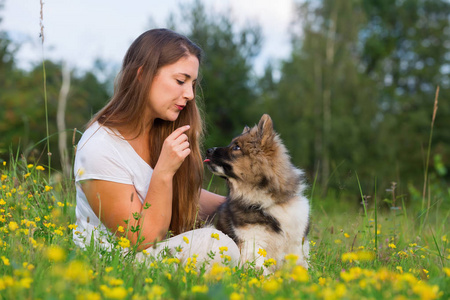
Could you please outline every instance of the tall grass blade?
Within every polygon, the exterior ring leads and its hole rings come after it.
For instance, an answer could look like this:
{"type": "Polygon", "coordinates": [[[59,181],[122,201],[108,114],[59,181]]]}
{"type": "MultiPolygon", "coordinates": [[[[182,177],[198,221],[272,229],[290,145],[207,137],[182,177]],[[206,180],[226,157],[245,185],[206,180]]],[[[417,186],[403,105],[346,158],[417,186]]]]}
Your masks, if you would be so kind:
{"type": "MultiPolygon", "coordinates": [[[[425,200],[427,187],[428,177],[429,161],[430,159],[431,147],[433,132],[434,124],[438,107],[439,86],[437,86],[435,96],[434,106],[433,111],[431,124],[430,133],[427,152],[426,163],[424,174],[424,180],[422,198],[422,205],[421,207],[423,211],[425,207],[425,200]]],[[[428,213],[430,205],[430,198],[428,198],[428,209],[424,218],[422,219],[421,220],[421,224],[420,228],[421,230],[428,216],[428,213]]]]}
{"type": "Polygon", "coordinates": [[[378,260],[378,233],[377,235],[378,229],[378,217],[377,212],[378,214],[377,207],[377,179],[375,178],[374,188],[375,192],[374,197],[374,227],[375,225],[374,232],[375,250],[375,254],[378,260]]]}
{"type": "Polygon", "coordinates": [[[355,171],[356,178],[358,183],[358,187],[359,187],[361,198],[364,209],[365,216],[366,222],[367,227],[369,223],[368,218],[366,203],[365,197],[364,197],[361,186],[359,178],[357,172],[355,171]]]}
{"type": "Polygon", "coordinates": [[[209,182],[206,190],[209,191],[210,191],[210,189],[214,176],[214,175],[213,173],[209,182]]]}
{"type": "Polygon", "coordinates": [[[311,191],[310,201],[310,205],[312,206],[314,194],[316,184],[318,176],[319,170],[319,166],[318,164],[314,179],[311,191]]]}
{"type": "MultiPolygon", "coordinates": [[[[47,137],[49,137],[49,131],[48,110],[48,99],[47,95],[46,78],[45,57],[44,52],[44,37],[43,14],[43,6],[44,4],[42,0],[40,0],[40,32],[42,51],[42,60],[43,74],[44,96],[45,109],[46,127],[46,133],[47,137]]],[[[48,174],[49,180],[50,182],[51,174],[51,154],[50,143],[49,139],[47,139],[48,169],[48,174]]]]}
{"type": "Polygon", "coordinates": [[[439,255],[440,260],[441,264],[441,268],[442,267],[444,266],[443,255],[442,255],[437,242],[433,231],[430,225],[430,230],[432,234],[433,239],[438,253],[439,255]]]}

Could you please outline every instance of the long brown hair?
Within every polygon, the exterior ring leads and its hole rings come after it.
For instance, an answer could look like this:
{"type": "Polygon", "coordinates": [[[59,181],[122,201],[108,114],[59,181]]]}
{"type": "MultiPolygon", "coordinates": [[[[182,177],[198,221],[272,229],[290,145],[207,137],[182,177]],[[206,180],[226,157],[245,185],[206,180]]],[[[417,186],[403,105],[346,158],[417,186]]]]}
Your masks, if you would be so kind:
{"type": "MultiPolygon", "coordinates": [[[[191,55],[196,56],[201,64],[202,50],[186,37],[167,29],[155,29],[143,32],[132,44],[124,57],[122,67],[115,84],[114,94],[109,103],[94,116],[89,125],[97,121],[104,126],[115,128],[125,126],[140,135],[144,130],[143,112],[145,108],[153,79],[161,67],[175,63],[181,58],[191,55]]],[[[203,178],[203,168],[200,147],[203,136],[204,126],[197,103],[200,99],[196,95],[194,101],[188,101],[185,108],[181,111],[179,116],[175,122],[156,119],[149,133],[149,142],[151,158],[150,164],[153,169],[159,158],[164,140],[178,127],[189,124],[190,128],[186,133],[189,139],[191,152],[177,171],[173,179],[173,199],[171,224],[169,229],[176,235],[194,228],[198,209],[198,204],[203,178]]],[[[194,96],[196,90],[194,86],[194,96]]]]}

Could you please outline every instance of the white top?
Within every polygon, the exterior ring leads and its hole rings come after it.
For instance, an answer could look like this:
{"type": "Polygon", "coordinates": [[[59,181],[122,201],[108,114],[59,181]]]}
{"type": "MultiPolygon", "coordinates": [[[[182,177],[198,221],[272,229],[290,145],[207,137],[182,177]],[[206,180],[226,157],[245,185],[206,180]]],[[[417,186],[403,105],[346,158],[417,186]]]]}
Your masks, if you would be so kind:
{"type": "MultiPolygon", "coordinates": [[[[139,200],[143,203],[147,193],[153,170],[134,150],[130,144],[122,137],[118,131],[102,126],[96,121],[84,133],[78,144],[75,158],[74,167],[76,190],[76,223],[78,226],[74,232],[73,238],[75,243],[79,246],[83,248],[90,243],[92,231],[94,234],[94,238],[103,248],[107,249],[112,245],[108,242],[114,237],[111,233],[99,220],[91,208],[83,191],[80,185],[80,181],[95,179],[133,185],[137,191],[139,200]]],[[[101,201],[107,201],[107,199],[101,199],[101,201]]]]}

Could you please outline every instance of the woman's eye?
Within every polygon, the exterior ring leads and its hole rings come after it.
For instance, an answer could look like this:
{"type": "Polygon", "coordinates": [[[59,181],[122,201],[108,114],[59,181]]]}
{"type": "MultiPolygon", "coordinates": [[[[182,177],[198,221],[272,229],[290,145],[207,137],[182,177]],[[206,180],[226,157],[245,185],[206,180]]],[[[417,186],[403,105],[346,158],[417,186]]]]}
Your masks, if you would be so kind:
{"type": "Polygon", "coordinates": [[[239,145],[234,145],[232,148],[232,150],[236,151],[241,149],[239,145]]]}
{"type": "Polygon", "coordinates": [[[176,80],[179,85],[185,84],[184,83],[184,81],[178,80],[176,80]]]}

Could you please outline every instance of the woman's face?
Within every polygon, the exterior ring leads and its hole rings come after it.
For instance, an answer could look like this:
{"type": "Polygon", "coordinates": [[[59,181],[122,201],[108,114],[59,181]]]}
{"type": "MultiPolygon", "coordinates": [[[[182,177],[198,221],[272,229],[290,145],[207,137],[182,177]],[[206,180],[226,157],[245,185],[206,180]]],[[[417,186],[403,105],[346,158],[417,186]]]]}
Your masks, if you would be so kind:
{"type": "Polygon", "coordinates": [[[194,99],[194,86],[196,83],[198,75],[199,63],[197,57],[193,55],[189,55],[180,59],[175,63],[161,67],[158,71],[154,78],[150,88],[149,101],[147,106],[150,119],[153,121],[158,118],[168,121],[175,121],[188,102],[194,99]]]}

